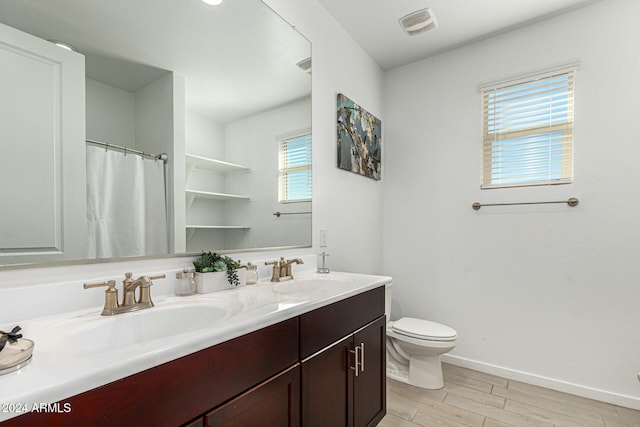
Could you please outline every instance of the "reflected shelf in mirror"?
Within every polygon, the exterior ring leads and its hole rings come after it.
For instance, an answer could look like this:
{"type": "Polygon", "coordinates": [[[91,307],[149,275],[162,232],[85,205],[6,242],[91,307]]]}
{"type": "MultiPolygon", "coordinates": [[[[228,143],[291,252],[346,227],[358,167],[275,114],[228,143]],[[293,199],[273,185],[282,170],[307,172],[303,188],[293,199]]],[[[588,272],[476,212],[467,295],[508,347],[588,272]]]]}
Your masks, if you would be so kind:
{"type": "Polygon", "coordinates": [[[251,199],[247,196],[239,195],[213,192],[194,190],[190,190],[188,189],[184,191],[188,199],[191,197],[194,198],[200,198],[218,200],[244,200],[248,201],[251,199]]]}
{"type": "Polygon", "coordinates": [[[219,230],[223,231],[228,230],[248,230],[252,227],[243,225],[186,225],[186,229],[187,233],[186,238],[187,242],[189,242],[197,230],[219,230]]]}
{"type": "Polygon", "coordinates": [[[201,170],[205,170],[222,173],[241,172],[252,172],[249,167],[229,162],[191,154],[186,154],[185,157],[187,168],[195,168],[201,170]]]}

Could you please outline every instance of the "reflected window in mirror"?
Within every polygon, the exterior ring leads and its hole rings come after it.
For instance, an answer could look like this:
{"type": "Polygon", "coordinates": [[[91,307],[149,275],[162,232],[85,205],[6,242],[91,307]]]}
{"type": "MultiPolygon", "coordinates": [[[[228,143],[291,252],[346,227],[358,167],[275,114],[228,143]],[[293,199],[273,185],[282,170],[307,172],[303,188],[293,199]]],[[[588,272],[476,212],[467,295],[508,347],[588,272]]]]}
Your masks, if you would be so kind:
{"type": "Polygon", "coordinates": [[[312,195],[312,138],[310,130],[305,132],[297,133],[282,138],[278,141],[279,147],[279,203],[302,202],[311,201],[312,195]]]}

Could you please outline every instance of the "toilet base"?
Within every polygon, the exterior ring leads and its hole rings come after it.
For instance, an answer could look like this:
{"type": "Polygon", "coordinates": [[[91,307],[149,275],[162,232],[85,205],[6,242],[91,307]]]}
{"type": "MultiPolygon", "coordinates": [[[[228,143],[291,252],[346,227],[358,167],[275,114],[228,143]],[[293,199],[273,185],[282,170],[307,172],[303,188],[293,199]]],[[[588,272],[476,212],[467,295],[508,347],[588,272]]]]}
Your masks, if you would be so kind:
{"type": "Polygon", "coordinates": [[[419,358],[412,358],[410,362],[408,371],[397,366],[387,366],[387,377],[399,381],[421,388],[433,390],[442,388],[444,384],[440,355],[435,355],[431,356],[424,356],[419,358]]]}

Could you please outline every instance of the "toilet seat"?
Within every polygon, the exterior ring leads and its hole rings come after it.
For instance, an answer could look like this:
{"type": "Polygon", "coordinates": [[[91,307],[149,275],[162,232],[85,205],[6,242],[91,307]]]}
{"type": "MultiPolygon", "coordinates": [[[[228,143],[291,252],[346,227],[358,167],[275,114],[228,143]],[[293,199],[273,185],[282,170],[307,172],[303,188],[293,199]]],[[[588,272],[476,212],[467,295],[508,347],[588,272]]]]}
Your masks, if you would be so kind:
{"type": "Polygon", "coordinates": [[[416,339],[434,341],[448,342],[456,340],[457,336],[457,332],[453,328],[434,322],[422,319],[410,318],[402,318],[392,323],[391,328],[395,333],[412,338],[416,339]]]}

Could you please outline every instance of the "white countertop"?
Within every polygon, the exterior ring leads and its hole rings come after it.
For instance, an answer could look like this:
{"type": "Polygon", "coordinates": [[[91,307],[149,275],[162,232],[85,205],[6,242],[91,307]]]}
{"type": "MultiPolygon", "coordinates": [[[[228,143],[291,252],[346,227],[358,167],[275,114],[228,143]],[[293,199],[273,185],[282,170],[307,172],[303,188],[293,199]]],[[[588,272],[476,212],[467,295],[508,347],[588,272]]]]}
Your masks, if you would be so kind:
{"type": "MultiPolygon", "coordinates": [[[[20,324],[23,336],[36,342],[32,362],[20,370],[0,376],[0,422],[22,414],[25,407],[29,412],[34,404],[53,403],[234,338],[297,316],[315,309],[375,288],[390,282],[391,277],[333,272],[322,276],[309,270],[297,274],[294,281],[277,284],[265,281],[228,290],[186,297],[154,297],[155,308],[107,317],[100,316],[100,309],[84,310],[27,321],[20,324]],[[152,310],[169,313],[172,307],[183,307],[191,305],[224,307],[227,312],[223,319],[189,332],[133,344],[102,348],[83,348],[83,343],[68,341],[72,333],[89,325],[105,326],[97,322],[113,322],[125,316],[143,315],[152,310]],[[313,288],[311,280],[330,281],[335,284],[313,288]]],[[[170,321],[180,323],[180,317],[170,321]]]]}

